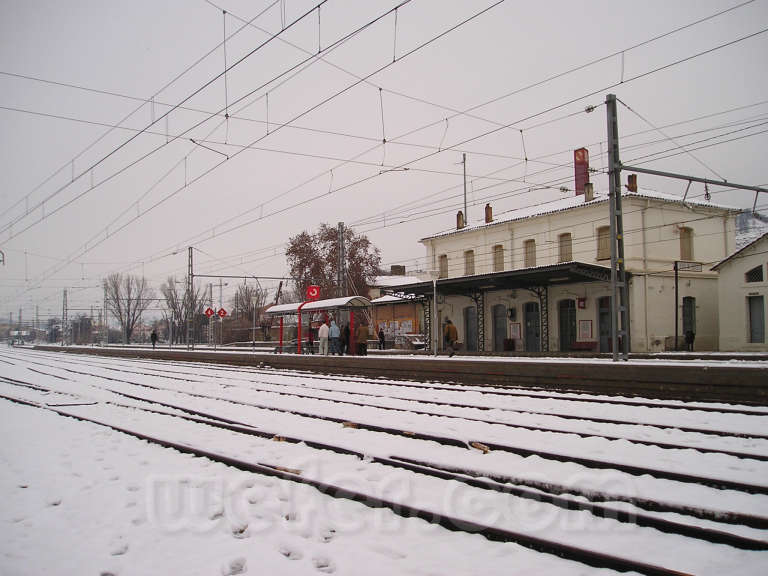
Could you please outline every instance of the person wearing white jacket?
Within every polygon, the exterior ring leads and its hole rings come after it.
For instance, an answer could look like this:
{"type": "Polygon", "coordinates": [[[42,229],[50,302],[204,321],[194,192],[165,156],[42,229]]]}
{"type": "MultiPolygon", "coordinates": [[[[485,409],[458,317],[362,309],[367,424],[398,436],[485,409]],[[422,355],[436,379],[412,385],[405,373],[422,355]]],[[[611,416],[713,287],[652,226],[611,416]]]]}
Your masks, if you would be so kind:
{"type": "Polygon", "coordinates": [[[318,333],[319,341],[319,355],[328,355],[329,329],[327,321],[320,326],[318,333]]]}

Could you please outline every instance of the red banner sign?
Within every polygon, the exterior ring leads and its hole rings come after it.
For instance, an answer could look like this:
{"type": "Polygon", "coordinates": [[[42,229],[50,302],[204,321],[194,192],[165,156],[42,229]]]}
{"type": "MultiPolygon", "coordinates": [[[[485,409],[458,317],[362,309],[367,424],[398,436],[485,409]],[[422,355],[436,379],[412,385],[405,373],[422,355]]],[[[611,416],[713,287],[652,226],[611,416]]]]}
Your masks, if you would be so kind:
{"type": "Polygon", "coordinates": [[[205,310],[205,315],[209,318],[213,316],[215,313],[213,309],[209,307],[205,310]]]}
{"type": "Polygon", "coordinates": [[[227,315],[227,311],[225,309],[221,308],[222,309],[219,309],[217,313],[219,317],[223,318],[227,315]]]}

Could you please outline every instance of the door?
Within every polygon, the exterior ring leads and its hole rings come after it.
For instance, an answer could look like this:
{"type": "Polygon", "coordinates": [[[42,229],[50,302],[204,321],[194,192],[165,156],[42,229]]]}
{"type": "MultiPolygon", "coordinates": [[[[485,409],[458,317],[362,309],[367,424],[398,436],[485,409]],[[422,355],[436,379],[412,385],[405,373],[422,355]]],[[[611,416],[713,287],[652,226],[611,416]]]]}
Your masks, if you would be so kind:
{"type": "Polygon", "coordinates": [[[574,342],[576,341],[576,302],[572,299],[568,299],[559,301],[559,318],[560,340],[560,350],[564,352],[570,351],[574,342]]]}
{"type": "Polygon", "coordinates": [[[540,323],[539,304],[536,302],[529,302],[524,305],[525,339],[525,352],[540,352],[540,323]]]}
{"type": "Polygon", "coordinates": [[[503,304],[497,304],[492,307],[493,323],[493,352],[502,352],[504,349],[504,341],[507,337],[507,307],[503,304]]]}
{"type": "MultiPolygon", "coordinates": [[[[469,306],[463,309],[464,328],[465,326],[466,338],[464,339],[465,345],[465,350],[470,351],[477,351],[477,333],[478,335],[477,327],[477,312],[475,306],[469,306]]],[[[460,336],[458,340],[462,340],[460,336]]]]}
{"type": "Polygon", "coordinates": [[[599,341],[599,351],[604,353],[611,352],[611,321],[610,298],[606,296],[598,299],[598,319],[599,341]]]}
{"type": "Polygon", "coordinates": [[[749,343],[765,343],[765,327],[764,304],[764,299],[762,295],[760,296],[748,296],[749,327],[749,343]]]}

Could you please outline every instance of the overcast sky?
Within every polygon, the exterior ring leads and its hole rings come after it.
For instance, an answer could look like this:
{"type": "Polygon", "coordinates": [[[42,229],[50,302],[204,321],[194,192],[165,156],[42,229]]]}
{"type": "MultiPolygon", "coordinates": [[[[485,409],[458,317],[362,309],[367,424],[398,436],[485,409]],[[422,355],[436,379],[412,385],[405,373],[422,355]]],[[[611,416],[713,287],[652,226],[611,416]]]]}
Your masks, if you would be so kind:
{"type": "MultiPolygon", "coordinates": [[[[618,95],[622,160],[664,170],[765,186],[768,115],[768,1],[661,1],[519,2],[412,0],[395,11],[396,1],[329,0],[321,6],[298,0],[122,0],[0,0],[0,247],[6,259],[0,270],[0,318],[24,308],[24,320],[61,315],[62,290],[68,287],[70,308],[100,307],[102,277],[116,271],[145,275],[156,288],[169,276],[185,277],[188,245],[194,246],[195,272],[279,277],[288,273],[283,250],[290,236],[342,221],[365,234],[381,249],[383,267],[403,263],[409,270],[428,268],[419,239],[453,227],[462,199],[462,153],[466,153],[470,221],[478,220],[487,201],[501,218],[507,210],[573,194],[573,149],[587,146],[593,168],[605,168],[606,93],[618,95]]],[[[712,202],[751,208],[755,196],[712,186],[712,202]]],[[[639,176],[641,187],[682,195],[686,182],[639,176]]],[[[607,178],[600,171],[592,177],[598,192],[607,190],[607,178]]],[[[693,184],[690,194],[703,197],[704,186],[693,184]]],[[[224,300],[236,281],[228,280],[224,300]]]]}

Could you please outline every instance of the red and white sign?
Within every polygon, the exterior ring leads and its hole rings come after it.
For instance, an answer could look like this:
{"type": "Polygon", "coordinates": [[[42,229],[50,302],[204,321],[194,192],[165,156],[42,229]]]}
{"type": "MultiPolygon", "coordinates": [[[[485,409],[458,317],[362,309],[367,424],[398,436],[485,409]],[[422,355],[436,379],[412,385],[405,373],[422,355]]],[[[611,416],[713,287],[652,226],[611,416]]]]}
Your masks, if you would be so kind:
{"type": "Polygon", "coordinates": [[[217,313],[219,317],[223,318],[227,315],[227,311],[225,309],[221,308],[222,309],[219,309],[217,313]]]}
{"type": "Polygon", "coordinates": [[[307,287],[306,294],[306,301],[314,301],[319,299],[320,295],[320,287],[316,285],[311,285],[307,287]]]}
{"type": "Polygon", "coordinates": [[[209,318],[211,318],[215,313],[213,309],[209,307],[205,310],[205,315],[209,318]]]}

